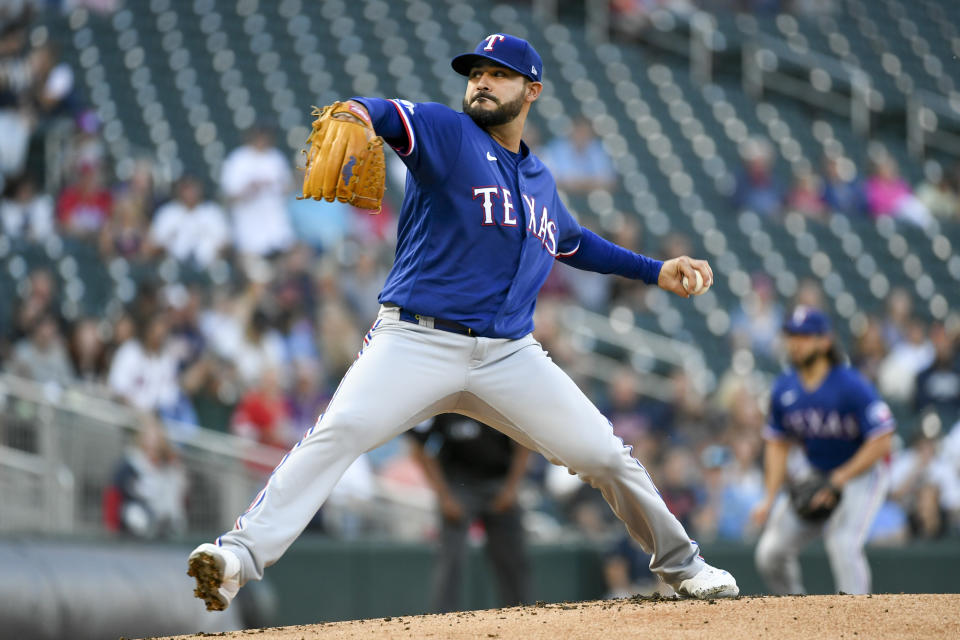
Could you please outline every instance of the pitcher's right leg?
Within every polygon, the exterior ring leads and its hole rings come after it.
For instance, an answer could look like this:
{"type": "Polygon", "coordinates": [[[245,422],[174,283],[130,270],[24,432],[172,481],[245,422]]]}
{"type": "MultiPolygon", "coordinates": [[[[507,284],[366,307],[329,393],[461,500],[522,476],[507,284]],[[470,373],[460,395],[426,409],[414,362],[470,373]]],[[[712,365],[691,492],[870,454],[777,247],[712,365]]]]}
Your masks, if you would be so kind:
{"type": "Polygon", "coordinates": [[[394,320],[381,319],[370,340],[342,381],[326,411],[304,437],[283,459],[249,509],[237,519],[234,529],[218,538],[217,546],[239,558],[240,570],[236,579],[241,585],[250,580],[262,578],[264,568],[276,562],[314,516],[346,469],[361,453],[375,447],[429,417],[450,408],[463,387],[470,340],[394,320]]]}

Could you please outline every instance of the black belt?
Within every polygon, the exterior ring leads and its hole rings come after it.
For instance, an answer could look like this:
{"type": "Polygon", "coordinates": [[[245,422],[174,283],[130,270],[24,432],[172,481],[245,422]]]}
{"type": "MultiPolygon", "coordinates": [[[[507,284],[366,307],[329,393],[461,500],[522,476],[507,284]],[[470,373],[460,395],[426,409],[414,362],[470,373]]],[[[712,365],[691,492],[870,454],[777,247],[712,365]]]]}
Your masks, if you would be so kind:
{"type": "MultiPolygon", "coordinates": [[[[453,333],[471,336],[476,335],[472,329],[459,323],[438,318],[433,318],[433,328],[453,333]]],[[[401,320],[419,325],[421,316],[400,307],[399,312],[399,319],[401,320]]]]}

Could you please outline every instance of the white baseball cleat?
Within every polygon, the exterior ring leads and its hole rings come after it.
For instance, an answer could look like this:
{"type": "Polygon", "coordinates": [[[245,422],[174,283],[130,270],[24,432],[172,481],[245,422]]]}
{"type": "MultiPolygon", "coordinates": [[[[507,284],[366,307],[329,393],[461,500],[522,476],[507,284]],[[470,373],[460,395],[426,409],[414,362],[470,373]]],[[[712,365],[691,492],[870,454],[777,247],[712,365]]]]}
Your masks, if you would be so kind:
{"type": "Polygon", "coordinates": [[[705,564],[699,573],[692,577],[682,581],[676,590],[678,595],[700,599],[721,598],[736,598],[739,594],[739,589],[733,576],[728,572],[705,564]]]}
{"type": "Polygon", "coordinates": [[[205,542],[192,551],[189,557],[187,574],[196,579],[197,586],[194,592],[195,597],[205,600],[207,611],[224,611],[237,594],[240,587],[240,560],[235,554],[227,549],[205,542]]]}

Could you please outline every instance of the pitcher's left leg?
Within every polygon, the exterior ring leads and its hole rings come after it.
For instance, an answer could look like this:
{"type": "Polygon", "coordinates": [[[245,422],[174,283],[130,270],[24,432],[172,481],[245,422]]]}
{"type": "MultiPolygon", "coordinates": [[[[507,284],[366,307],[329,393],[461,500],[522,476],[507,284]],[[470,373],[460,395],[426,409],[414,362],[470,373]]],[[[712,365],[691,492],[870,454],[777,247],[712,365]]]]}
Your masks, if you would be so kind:
{"type": "MultiPolygon", "coordinates": [[[[714,570],[700,558],[698,545],[690,539],[680,522],[668,509],[646,470],[619,438],[615,436],[609,422],[565,373],[550,360],[537,341],[529,338],[491,345],[490,352],[469,373],[467,391],[478,400],[472,412],[526,446],[543,453],[552,463],[566,466],[600,491],[631,534],[652,557],[650,568],[677,589],[685,581],[699,575],[705,581],[704,569],[714,570]]],[[[727,574],[725,580],[734,586],[725,594],[719,588],[711,595],[735,595],[735,581],[727,574]]],[[[699,585],[686,585],[690,595],[700,595],[705,592],[699,585]]]]}

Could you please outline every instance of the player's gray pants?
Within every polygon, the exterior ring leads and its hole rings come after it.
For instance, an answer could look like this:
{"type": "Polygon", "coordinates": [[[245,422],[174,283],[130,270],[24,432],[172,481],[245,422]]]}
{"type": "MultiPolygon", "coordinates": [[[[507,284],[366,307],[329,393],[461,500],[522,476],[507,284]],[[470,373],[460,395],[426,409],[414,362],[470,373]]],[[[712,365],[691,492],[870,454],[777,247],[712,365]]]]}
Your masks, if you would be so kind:
{"type": "Polygon", "coordinates": [[[470,337],[400,321],[396,309],[383,308],[358,358],[343,378],[325,413],[279,465],[252,506],[218,542],[236,552],[242,561],[241,583],[262,577],[264,568],[276,562],[310,521],[348,466],[362,453],[376,447],[430,417],[443,412],[462,413],[494,427],[553,462],[568,467],[601,492],[631,534],[652,557],[650,568],[672,586],[699,572],[703,565],[698,546],[690,540],[679,521],[670,513],[644,467],[630,455],[630,450],[614,435],[610,423],[530,335],[516,340],[470,337]]]}
{"type": "Polygon", "coordinates": [[[887,494],[889,483],[888,463],[880,462],[871,469],[850,481],[844,488],[840,504],[825,523],[812,524],[800,518],[790,504],[786,495],[782,493],[773,507],[766,527],[758,542],[755,554],[756,566],[773,594],[805,594],[798,555],[803,547],[819,535],[823,535],[836,589],[851,594],[865,594],[871,591],[871,573],[863,548],[870,527],[887,494]]]}

